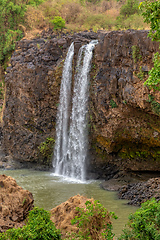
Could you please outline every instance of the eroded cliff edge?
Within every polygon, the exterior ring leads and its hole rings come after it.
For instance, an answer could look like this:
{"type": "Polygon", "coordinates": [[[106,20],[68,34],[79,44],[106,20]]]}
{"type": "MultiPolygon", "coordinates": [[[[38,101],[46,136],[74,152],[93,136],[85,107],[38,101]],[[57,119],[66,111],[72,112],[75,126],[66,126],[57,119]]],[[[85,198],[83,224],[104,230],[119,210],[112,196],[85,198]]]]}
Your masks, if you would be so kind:
{"type": "Polygon", "coordinates": [[[56,113],[59,100],[59,93],[63,64],[67,50],[71,42],[75,41],[75,49],[74,66],[78,50],[81,45],[88,42],[92,39],[99,38],[99,43],[95,49],[91,72],[90,87],[89,112],[89,148],[87,164],[88,172],[92,173],[92,176],[105,178],[113,176],[118,170],[149,171],[159,171],[160,167],[160,123],[159,119],[160,107],[160,92],[154,92],[143,85],[149,71],[153,66],[152,61],[153,55],[158,49],[158,44],[147,38],[148,31],[139,31],[130,30],[122,32],[118,31],[104,33],[83,33],[65,36],[58,38],[53,35],[48,36],[44,34],[42,38],[30,40],[23,40],[17,43],[17,47],[10,61],[10,66],[7,70],[7,74],[5,78],[6,84],[5,107],[3,115],[3,146],[5,153],[18,162],[32,162],[38,165],[50,165],[47,159],[40,154],[39,149],[40,144],[48,138],[55,138],[55,131],[56,113]]]}

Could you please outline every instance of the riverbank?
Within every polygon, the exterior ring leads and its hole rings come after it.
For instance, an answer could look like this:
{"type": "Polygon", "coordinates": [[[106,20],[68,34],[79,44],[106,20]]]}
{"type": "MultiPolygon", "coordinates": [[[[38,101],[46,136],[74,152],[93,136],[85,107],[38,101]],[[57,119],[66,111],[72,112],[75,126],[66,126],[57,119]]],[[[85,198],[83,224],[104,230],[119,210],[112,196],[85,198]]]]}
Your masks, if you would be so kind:
{"type": "Polygon", "coordinates": [[[140,173],[142,172],[136,173],[132,172],[127,175],[127,174],[123,172],[118,174],[114,178],[107,181],[102,182],[100,185],[104,190],[112,191],[116,191],[118,192],[118,196],[120,199],[124,199],[128,200],[128,204],[131,205],[139,206],[144,202],[154,197],[155,198],[159,201],[160,199],[160,173],[154,173],[156,172],[150,173],[140,173]]]}

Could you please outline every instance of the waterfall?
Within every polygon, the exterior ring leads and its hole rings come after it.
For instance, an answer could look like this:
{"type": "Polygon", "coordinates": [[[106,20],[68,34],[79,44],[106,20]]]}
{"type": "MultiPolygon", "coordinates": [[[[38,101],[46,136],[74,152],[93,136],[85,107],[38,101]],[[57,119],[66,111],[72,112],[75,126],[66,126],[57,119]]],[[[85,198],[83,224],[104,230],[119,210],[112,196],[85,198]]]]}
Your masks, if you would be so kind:
{"type": "Polygon", "coordinates": [[[89,92],[89,78],[88,74],[90,70],[92,55],[93,50],[98,41],[94,40],[80,48],[77,60],[76,73],[74,77],[74,85],[72,105],[72,110],[70,118],[70,122],[68,117],[69,109],[69,104],[71,96],[71,82],[72,74],[70,70],[72,69],[72,63],[73,53],[71,53],[71,48],[73,52],[73,46],[71,45],[68,52],[65,63],[67,62],[69,64],[64,64],[64,68],[62,78],[60,94],[60,105],[58,111],[56,133],[56,141],[54,153],[54,160],[53,165],[55,169],[55,173],[65,176],[82,180],[85,180],[85,163],[87,152],[87,113],[87,107],[89,92]],[[65,90],[68,89],[68,91],[65,90]]]}
{"type": "Polygon", "coordinates": [[[60,91],[60,98],[58,110],[56,126],[56,139],[54,153],[54,157],[53,166],[55,169],[56,173],[63,174],[63,162],[65,158],[65,154],[67,150],[68,138],[68,133],[69,123],[68,125],[69,119],[69,106],[71,99],[71,93],[72,73],[72,63],[74,52],[74,43],[72,43],[69,48],[68,51],[64,64],[62,76],[60,91]]]}

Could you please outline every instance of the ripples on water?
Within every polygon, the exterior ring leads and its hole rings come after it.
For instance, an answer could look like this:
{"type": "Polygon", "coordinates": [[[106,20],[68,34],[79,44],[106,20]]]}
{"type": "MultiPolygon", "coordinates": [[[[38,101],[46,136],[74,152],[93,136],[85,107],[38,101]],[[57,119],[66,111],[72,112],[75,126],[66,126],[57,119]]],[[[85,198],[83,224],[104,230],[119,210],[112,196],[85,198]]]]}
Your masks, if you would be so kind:
{"type": "Polygon", "coordinates": [[[28,190],[33,193],[34,199],[34,205],[49,210],[60,204],[65,201],[72,196],[79,194],[86,196],[89,198],[93,197],[94,199],[99,200],[110,212],[114,211],[118,218],[117,220],[114,220],[113,226],[113,230],[117,237],[119,236],[124,226],[128,220],[128,216],[131,212],[135,212],[137,208],[132,206],[127,205],[125,200],[118,200],[116,192],[102,190],[99,186],[100,182],[98,181],[88,181],[84,182],[79,180],[78,182],[73,179],[65,178],[66,177],[56,176],[50,172],[37,171],[25,169],[20,170],[1,170],[0,174],[5,174],[12,177],[16,179],[18,185],[28,190]]]}

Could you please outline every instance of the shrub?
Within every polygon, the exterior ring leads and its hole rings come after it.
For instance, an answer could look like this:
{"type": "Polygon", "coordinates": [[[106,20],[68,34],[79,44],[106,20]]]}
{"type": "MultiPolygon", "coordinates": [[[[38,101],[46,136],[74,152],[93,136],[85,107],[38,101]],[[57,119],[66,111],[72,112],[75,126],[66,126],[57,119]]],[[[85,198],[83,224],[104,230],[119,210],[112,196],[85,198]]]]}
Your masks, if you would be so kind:
{"type": "MultiPolygon", "coordinates": [[[[78,211],[78,215],[70,222],[73,224],[78,224],[79,232],[76,234],[75,232],[72,236],[77,238],[75,239],[79,239],[90,240],[88,239],[95,240],[103,239],[112,240],[114,236],[112,232],[112,224],[110,220],[110,216],[111,216],[116,219],[117,217],[113,214],[115,213],[108,213],[106,209],[101,205],[99,201],[94,201],[94,204],[89,201],[88,201],[84,204],[86,204],[86,209],[80,208],[75,209],[78,211]]],[[[70,239],[74,239],[76,238],[72,238],[70,239]]]]}
{"type": "Polygon", "coordinates": [[[0,233],[0,239],[3,240],[34,240],[38,239],[45,240],[59,240],[61,239],[61,235],[59,230],[57,230],[54,224],[50,219],[50,214],[46,210],[39,208],[35,207],[29,214],[27,224],[21,228],[15,229],[14,228],[6,231],[5,233],[0,233]]]}
{"type": "Polygon", "coordinates": [[[120,240],[159,240],[160,238],[160,200],[158,203],[153,197],[153,199],[146,201],[148,202],[143,203],[141,208],[136,211],[135,213],[130,215],[129,218],[129,224],[128,222],[129,230],[127,227],[124,231],[123,229],[123,233],[119,239],[120,240]]]}
{"type": "Polygon", "coordinates": [[[120,15],[124,16],[125,17],[129,17],[130,15],[134,15],[134,14],[139,12],[139,4],[138,0],[127,0],[126,4],[123,5],[120,10],[120,15]]]}
{"type": "Polygon", "coordinates": [[[53,24],[54,31],[55,30],[63,30],[61,29],[65,28],[65,21],[62,17],[58,16],[55,16],[57,17],[53,17],[55,18],[49,22],[51,22],[51,24],[53,24]]]}

